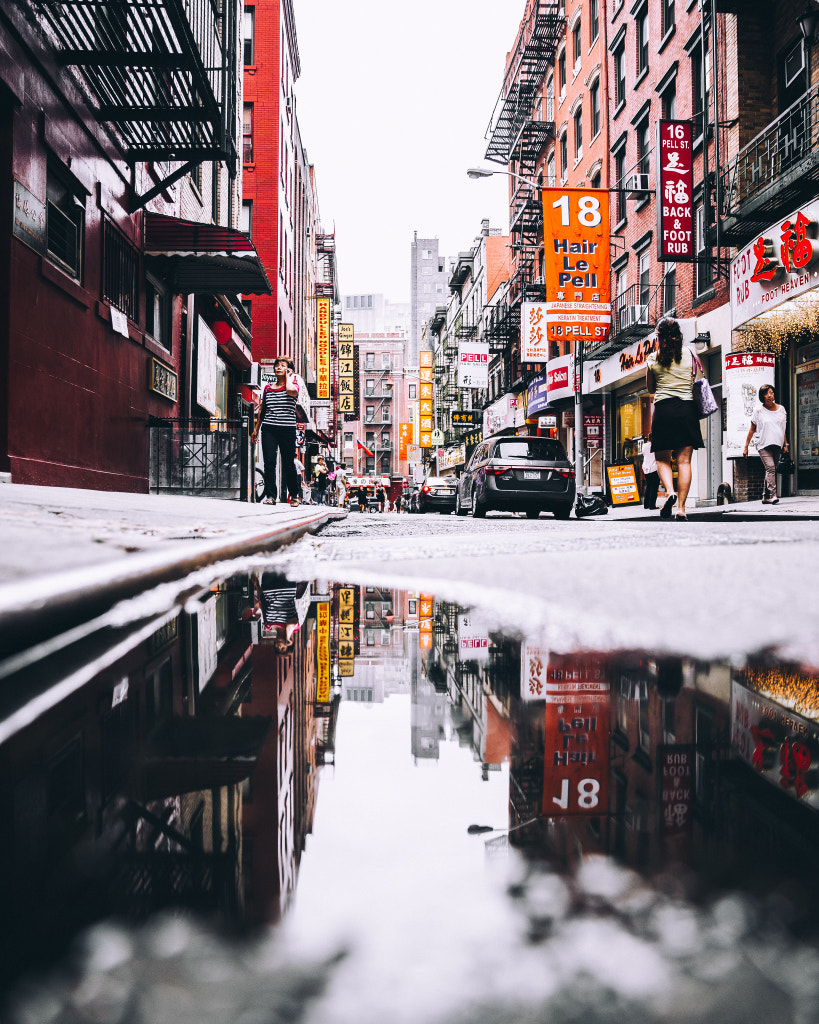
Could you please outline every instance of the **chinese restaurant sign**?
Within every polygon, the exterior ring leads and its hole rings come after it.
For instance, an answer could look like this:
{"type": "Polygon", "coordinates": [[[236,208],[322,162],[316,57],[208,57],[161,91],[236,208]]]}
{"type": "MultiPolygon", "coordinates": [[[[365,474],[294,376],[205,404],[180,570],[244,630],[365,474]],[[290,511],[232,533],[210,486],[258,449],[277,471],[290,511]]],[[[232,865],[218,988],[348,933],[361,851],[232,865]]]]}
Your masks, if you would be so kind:
{"type": "Polygon", "coordinates": [[[609,738],[610,687],[607,668],[603,662],[589,658],[579,659],[551,654],[545,672],[544,780],[542,814],[547,817],[584,815],[605,816],[608,812],[609,738]]]}
{"type": "Polygon", "coordinates": [[[419,353],[420,366],[419,375],[420,379],[419,390],[420,403],[419,408],[419,447],[424,448],[433,447],[432,432],[434,425],[432,412],[434,397],[434,388],[433,377],[434,373],[433,354],[431,350],[424,350],[419,353]]]}
{"type": "Polygon", "coordinates": [[[338,404],[338,411],[346,415],[357,414],[357,377],[356,352],[354,342],[354,324],[338,324],[338,379],[339,383],[338,404]]]}
{"type": "Polygon", "coordinates": [[[816,239],[819,216],[819,200],[815,200],[771,226],[740,251],[731,263],[730,286],[732,329],[736,329],[766,311],[774,308],[787,300],[819,285],[819,243],[816,239]]]}
{"type": "Polygon", "coordinates": [[[338,623],[338,668],[340,677],[354,676],[355,643],[357,632],[355,625],[356,593],[354,587],[341,587],[338,591],[339,618],[338,623]]]}
{"type": "Polygon", "coordinates": [[[688,121],[658,121],[656,151],[659,155],[656,204],[658,225],[657,238],[659,261],[674,262],[692,261],[696,257],[694,231],[692,124],[688,121]]]}
{"type": "Polygon", "coordinates": [[[480,342],[459,342],[458,350],[457,387],[462,388],[488,388],[489,343],[480,342]]]}
{"type": "MultiPolygon", "coordinates": [[[[754,411],[762,406],[758,398],[759,388],[765,384],[774,385],[775,357],[772,353],[743,352],[724,355],[723,393],[726,406],[726,429],[724,437],[724,452],[728,458],[741,458],[754,411]]],[[[756,454],[753,438],[748,448],[751,454],[756,454]]]]}
{"type": "MultiPolygon", "coordinates": [[[[611,325],[609,220],[609,194],[607,190],[543,188],[546,303],[546,341],[559,343],[567,340],[585,340],[599,342],[608,336],[611,325]]],[[[522,330],[524,325],[522,309],[522,330]]]]}
{"type": "Polygon", "coordinates": [[[317,381],[316,398],[321,399],[330,399],[330,298],[320,296],[317,300],[317,381]]]}

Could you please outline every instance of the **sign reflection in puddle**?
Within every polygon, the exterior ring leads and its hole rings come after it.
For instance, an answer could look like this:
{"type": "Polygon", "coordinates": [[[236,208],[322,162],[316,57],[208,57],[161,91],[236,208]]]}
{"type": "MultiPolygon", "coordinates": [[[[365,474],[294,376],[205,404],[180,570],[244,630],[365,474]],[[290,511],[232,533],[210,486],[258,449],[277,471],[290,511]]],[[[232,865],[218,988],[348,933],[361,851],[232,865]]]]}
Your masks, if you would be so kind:
{"type": "MultiPolygon", "coordinates": [[[[13,734],[0,750],[0,797],[7,839],[0,847],[4,983],[62,953],[74,934],[102,919],[145,920],[165,908],[186,908],[209,920],[250,929],[292,918],[304,937],[323,923],[309,920],[311,896],[296,897],[300,869],[326,856],[359,902],[368,898],[367,883],[340,851],[322,851],[316,812],[331,815],[352,757],[335,762],[347,722],[356,739],[372,802],[389,792],[412,828],[429,831],[429,870],[447,879],[441,858],[451,851],[480,906],[481,891],[474,887],[474,850],[482,851],[482,864],[502,860],[518,878],[511,888],[527,919],[522,939],[529,947],[550,941],[557,918],[595,911],[624,919],[639,877],[680,911],[736,891],[804,936],[816,921],[819,833],[819,673],[755,658],[739,667],[633,653],[560,654],[492,632],[482,614],[420,593],[333,582],[294,583],[262,571],[227,579],[145,634],[82,687],[13,734]],[[440,771],[431,790],[419,781],[425,764],[440,771]],[[392,728],[390,754],[377,746],[392,728]],[[470,820],[483,807],[491,820],[470,820]]],[[[357,819],[350,796],[336,814],[348,814],[347,832],[373,830],[366,842],[406,886],[423,856],[384,810],[357,819]]],[[[34,665],[3,684],[34,693],[54,666],[34,665]]],[[[625,931],[647,928],[640,941],[662,943],[662,928],[634,920],[625,931]]],[[[433,890],[424,882],[408,899],[423,902],[433,890]]],[[[341,899],[340,914],[356,912],[341,899]]]]}

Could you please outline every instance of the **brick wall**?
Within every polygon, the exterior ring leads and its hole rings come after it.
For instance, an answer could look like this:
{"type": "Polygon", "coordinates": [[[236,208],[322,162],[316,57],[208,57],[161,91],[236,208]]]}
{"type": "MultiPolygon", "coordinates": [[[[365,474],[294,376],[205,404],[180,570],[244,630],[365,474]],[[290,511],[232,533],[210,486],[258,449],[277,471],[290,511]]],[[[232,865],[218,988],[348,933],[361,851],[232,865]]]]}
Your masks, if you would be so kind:
{"type": "Polygon", "coordinates": [[[763,494],[764,468],[761,460],[757,457],[748,457],[750,458],[733,460],[734,472],[734,481],[733,486],[734,500],[739,502],[761,499],[763,494]]]}

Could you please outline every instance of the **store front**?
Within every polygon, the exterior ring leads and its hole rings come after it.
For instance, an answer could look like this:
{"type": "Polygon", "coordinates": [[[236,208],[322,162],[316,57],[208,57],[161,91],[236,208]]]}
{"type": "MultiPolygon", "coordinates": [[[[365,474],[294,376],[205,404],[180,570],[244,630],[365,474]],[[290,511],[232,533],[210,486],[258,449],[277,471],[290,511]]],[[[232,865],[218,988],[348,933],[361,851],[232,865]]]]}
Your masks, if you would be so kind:
{"type": "MultiPolygon", "coordinates": [[[[731,265],[731,345],[735,363],[739,363],[739,357],[768,354],[769,382],[775,387],[778,402],[784,405],[788,414],[788,437],[795,465],[795,477],[781,479],[782,493],[819,494],[819,288],[819,243],[807,235],[819,217],[819,200],[812,201],[766,229],[737,255],[731,265]]],[[[752,448],[750,460],[743,460],[733,451],[735,490],[741,500],[761,497],[761,468],[752,448]]],[[[738,400],[729,404],[727,430],[735,437],[739,435],[743,415],[749,422],[753,407],[758,407],[758,395],[751,395],[752,383],[742,380],[738,400]]]]}

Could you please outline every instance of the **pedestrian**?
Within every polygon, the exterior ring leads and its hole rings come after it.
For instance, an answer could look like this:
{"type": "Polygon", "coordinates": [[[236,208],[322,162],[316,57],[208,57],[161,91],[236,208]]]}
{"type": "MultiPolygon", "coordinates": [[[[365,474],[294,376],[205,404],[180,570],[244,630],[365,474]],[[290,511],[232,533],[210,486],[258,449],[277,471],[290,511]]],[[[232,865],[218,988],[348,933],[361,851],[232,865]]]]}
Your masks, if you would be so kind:
{"type": "Polygon", "coordinates": [[[394,503],[394,510],[396,513],[400,513],[402,508],[402,497],[400,493],[396,497],[394,503]]]}
{"type": "Polygon", "coordinates": [[[644,500],[644,507],[649,510],[656,510],[656,503],[660,480],[656,459],[651,449],[650,440],[646,440],[642,447],[642,468],[645,479],[644,500]]]}
{"type": "Polygon", "coordinates": [[[298,593],[298,585],[281,586],[282,578],[274,573],[263,573],[261,583],[254,574],[254,586],[261,612],[263,638],[272,640],[277,655],[287,653],[295,644],[295,634],[299,631],[300,625],[296,604],[298,593]]]}
{"type": "Polygon", "coordinates": [[[762,405],[753,413],[743,452],[744,457],[748,457],[748,449],[752,436],[756,433],[755,446],[765,468],[762,502],[766,504],[778,504],[776,476],[777,463],[782,452],[788,452],[789,448],[786,436],[787,414],[784,406],[776,404],[773,385],[763,385],[757,394],[762,405]]]}
{"type": "Polygon", "coordinates": [[[304,480],[304,472],[305,468],[303,463],[299,457],[298,453],[297,453],[294,461],[298,479],[300,490],[303,486],[304,480]]]}
{"type": "Polygon", "coordinates": [[[347,495],[347,488],[344,473],[338,468],[336,472],[335,486],[336,490],[336,502],[338,507],[342,508],[346,507],[347,495]]]}
{"type": "Polygon", "coordinates": [[[326,493],[328,482],[328,468],[324,459],[322,456],[318,456],[314,468],[314,478],[317,488],[317,500],[319,504],[326,504],[326,493]]]}
{"type": "Polygon", "coordinates": [[[367,495],[367,488],[363,485],[359,485],[357,492],[357,499],[360,513],[367,511],[368,500],[367,495]]]}
{"type": "Polygon", "coordinates": [[[650,443],[656,459],[658,472],[667,495],[659,515],[665,519],[670,518],[675,504],[677,504],[676,520],[687,521],[686,502],[691,484],[691,458],[693,450],[704,447],[697,409],[693,396],[693,383],[696,371],[694,354],[688,347],[684,347],[680,325],[672,317],[662,319],[657,328],[658,350],[647,358],[646,383],[648,393],[654,396],[654,407],[650,443]],[[677,490],[675,494],[672,461],[674,455],[677,462],[677,490]]]}
{"type": "Polygon", "coordinates": [[[297,507],[300,503],[300,492],[295,462],[296,420],[296,400],[298,393],[298,383],[293,373],[294,365],[287,357],[278,357],[273,364],[275,384],[267,383],[263,392],[257,420],[251,437],[254,445],[258,439],[260,426],[264,467],[265,491],[264,504],[275,504],[277,499],[277,460],[280,452],[283,473],[291,507],[297,507]]]}
{"type": "Polygon", "coordinates": [[[379,511],[382,515],[384,513],[387,496],[383,484],[379,484],[377,490],[377,498],[379,507],[379,511]]]}

